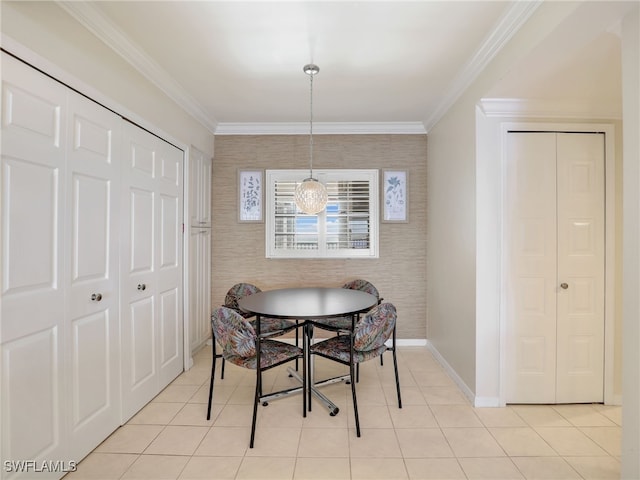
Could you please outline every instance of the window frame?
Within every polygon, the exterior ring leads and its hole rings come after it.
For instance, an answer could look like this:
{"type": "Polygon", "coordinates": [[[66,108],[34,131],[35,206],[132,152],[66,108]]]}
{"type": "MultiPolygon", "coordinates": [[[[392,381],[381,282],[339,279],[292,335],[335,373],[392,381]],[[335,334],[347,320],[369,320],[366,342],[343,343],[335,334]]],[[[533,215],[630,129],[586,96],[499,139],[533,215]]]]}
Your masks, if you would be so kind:
{"type": "Polygon", "coordinates": [[[275,186],[278,181],[301,183],[303,179],[309,176],[308,170],[292,169],[277,169],[265,171],[265,243],[265,252],[266,258],[280,258],[284,259],[299,258],[327,259],[368,258],[379,258],[379,169],[313,169],[314,177],[324,184],[336,181],[369,181],[369,248],[353,248],[333,249],[327,248],[326,235],[331,233],[326,231],[326,209],[316,215],[308,215],[296,211],[296,217],[318,217],[319,234],[318,249],[290,249],[276,248],[276,218],[275,214],[276,198],[275,186]]]}

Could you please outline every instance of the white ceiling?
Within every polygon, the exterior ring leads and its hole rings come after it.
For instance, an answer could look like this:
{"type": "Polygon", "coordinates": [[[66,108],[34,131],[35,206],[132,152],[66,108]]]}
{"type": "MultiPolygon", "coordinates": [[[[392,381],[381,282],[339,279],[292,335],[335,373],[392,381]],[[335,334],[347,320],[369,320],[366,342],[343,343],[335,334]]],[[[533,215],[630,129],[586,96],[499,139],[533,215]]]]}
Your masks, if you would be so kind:
{"type": "MultiPolygon", "coordinates": [[[[309,121],[309,77],[303,73],[302,66],[313,61],[321,68],[314,80],[314,123],[321,129],[323,124],[366,125],[369,130],[416,132],[427,130],[535,9],[539,3],[498,1],[360,1],[254,1],[157,1],[60,2],[61,6],[106,42],[215,133],[225,133],[278,130],[279,126],[291,131],[302,128],[309,121]]],[[[552,45],[541,47],[531,56],[541,67],[517,69],[491,92],[492,96],[557,98],[571,92],[571,100],[579,103],[584,95],[598,95],[605,83],[608,97],[620,96],[610,90],[619,80],[605,72],[619,67],[619,39],[608,32],[605,44],[590,36],[570,50],[572,64],[552,45]],[[567,77],[577,75],[583,80],[577,84],[567,77]],[[597,79],[597,86],[584,78],[597,79]]]]}

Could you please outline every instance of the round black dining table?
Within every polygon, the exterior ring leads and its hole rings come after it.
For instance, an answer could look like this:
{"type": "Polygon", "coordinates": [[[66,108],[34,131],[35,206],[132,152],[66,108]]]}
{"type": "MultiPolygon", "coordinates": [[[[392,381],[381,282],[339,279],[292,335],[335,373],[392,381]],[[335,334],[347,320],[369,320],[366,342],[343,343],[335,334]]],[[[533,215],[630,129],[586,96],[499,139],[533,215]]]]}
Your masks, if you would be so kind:
{"type": "Polygon", "coordinates": [[[302,288],[289,288],[265,291],[242,297],[237,303],[242,310],[258,315],[279,318],[311,320],[324,318],[357,314],[367,311],[377,304],[378,299],[373,295],[362,291],[343,288],[300,287],[302,288]]]}
{"type": "MultiPolygon", "coordinates": [[[[368,311],[378,303],[378,297],[362,291],[343,288],[299,287],[263,291],[243,297],[237,301],[242,310],[256,315],[256,333],[260,334],[260,317],[295,319],[307,322],[304,338],[305,355],[308,355],[308,344],[313,334],[313,324],[324,318],[351,316],[356,321],[358,314],[368,311]]],[[[317,383],[313,382],[313,365],[309,360],[309,383],[312,392],[328,409],[332,416],[338,413],[339,409],[334,403],[320,392],[317,387],[344,380],[343,376],[317,383]]],[[[264,401],[304,390],[300,389],[293,389],[286,392],[263,397],[264,401]]],[[[290,375],[302,382],[302,378],[293,369],[288,369],[290,375]]]]}

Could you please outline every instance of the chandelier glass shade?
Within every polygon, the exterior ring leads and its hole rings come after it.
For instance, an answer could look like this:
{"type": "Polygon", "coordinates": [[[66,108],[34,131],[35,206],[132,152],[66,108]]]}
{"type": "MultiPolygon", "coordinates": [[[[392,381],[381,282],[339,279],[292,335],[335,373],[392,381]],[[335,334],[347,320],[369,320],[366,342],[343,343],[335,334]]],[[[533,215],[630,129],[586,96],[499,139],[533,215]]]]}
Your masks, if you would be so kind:
{"type": "Polygon", "coordinates": [[[308,214],[316,214],[325,209],[328,199],[327,192],[325,186],[316,179],[310,177],[305,179],[296,187],[295,194],[295,203],[299,209],[308,214]]]}
{"type": "Polygon", "coordinates": [[[327,192],[325,186],[313,177],[313,76],[319,72],[319,67],[313,64],[308,64],[303,67],[303,71],[310,77],[310,129],[309,140],[310,175],[297,185],[294,196],[297,207],[303,212],[309,214],[316,214],[325,209],[328,199],[327,192]]]}

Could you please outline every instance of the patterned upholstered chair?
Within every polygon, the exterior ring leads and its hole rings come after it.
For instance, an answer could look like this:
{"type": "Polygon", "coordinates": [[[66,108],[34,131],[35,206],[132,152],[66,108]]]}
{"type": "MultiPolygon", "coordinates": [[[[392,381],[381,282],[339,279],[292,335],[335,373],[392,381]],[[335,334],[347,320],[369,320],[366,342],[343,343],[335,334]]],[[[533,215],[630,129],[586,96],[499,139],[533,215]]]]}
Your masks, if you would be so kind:
{"type": "MultiPolygon", "coordinates": [[[[352,326],[352,316],[345,316],[343,317],[334,317],[314,321],[314,324],[320,328],[324,328],[335,331],[343,331],[351,330],[352,326]]],[[[382,303],[382,298],[380,296],[377,288],[373,284],[366,280],[362,279],[356,279],[344,284],[341,288],[363,291],[372,295],[378,298],[378,304],[382,303]]]]}
{"type": "MultiPolygon", "coordinates": [[[[331,330],[338,331],[342,330],[347,331],[352,328],[352,316],[346,316],[344,317],[337,317],[324,319],[316,321],[313,323],[321,328],[325,327],[331,330]]],[[[380,295],[378,289],[369,281],[362,279],[355,279],[344,284],[341,288],[363,291],[375,296],[378,300],[378,304],[382,303],[383,299],[380,295]]],[[[383,365],[383,355],[380,355],[380,364],[383,365]]],[[[359,367],[357,370],[356,380],[359,380],[359,367]]]]}
{"type": "MultiPolygon", "coordinates": [[[[241,282],[232,286],[226,293],[224,306],[232,309],[246,319],[251,319],[255,314],[242,311],[239,306],[238,301],[243,297],[256,293],[261,292],[260,288],[250,283],[241,282]]],[[[261,318],[261,334],[272,336],[281,335],[296,327],[296,322],[281,319],[261,318]]],[[[216,352],[216,347],[215,342],[212,342],[213,346],[213,357],[212,372],[215,368],[215,363],[218,357],[222,359],[221,373],[220,378],[224,379],[225,361],[223,356],[216,352]]],[[[296,345],[298,345],[298,333],[296,330],[296,345]]],[[[298,368],[298,362],[296,362],[296,371],[298,368]]]]}
{"type": "Polygon", "coordinates": [[[364,291],[373,295],[377,297],[381,300],[378,290],[373,284],[366,280],[362,279],[355,279],[343,285],[342,288],[345,288],[357,290],[364,291]]]}
{"type": "MultiPolygon", "coordinates": [[[[253,325],[235,310],[222,306],[214,310],[211,317],[212,334],[215,341],[221,346],[223,359],[241,367],[256,370],[256,382],[250,442],[250,449],[254,445],[257,409],[262,397],[262,372],[287,362],[303,358],[303,386],[306,387],[306,363],[302,348],[287,343],[274,340],[266,335],[257,336],[253,325]]],[[[208,404],[207,419],[210,419],[213,394],[213,380],[215,372],[215,361],[212,371],[208,404]]],[[[306,416],[306,390],[303,388],[303,416],[306,416]]]]}
{"type": "MultiPolygon", "coordinates": [[[[261,288],[249,283],[238,283],[229,289],[225,297],[225,306],[232,309],[254,324],[255,320],[250,320],[255,315],[241,310],[239,306],[238,301],[245,296],[261,292],[261,288]]],[[[268,336],[280,335],[296,327],[296,322],[289,320],[273,318],[267,318],[263,317],[261,320],[261,334],[268,336]]],[[[298,345],[298,338],[296,335],[296,345],[298,345]]]]}
{"type": "Polygon", "coordinates": [[[320,356],[349,366],[357,436],[360,437],[360,431],[356,393],[356,382],[354,382],[355,367],[359,364],[382,355],[388,348],[393,352],[394,370],[395,374],[398,403],[399,408],[402,408],[396,351],[396,323],[397,315],[395,306],[390,303],[382,303],[372,309],[360,319],[353,331],[343,332],[336,336],[310,346],[310,354],[320,356]],[[385,341],[392,338],[392,347],[387,347],[385,341]]]}

